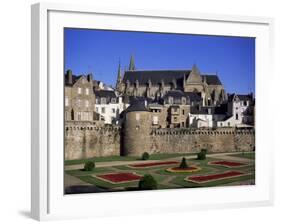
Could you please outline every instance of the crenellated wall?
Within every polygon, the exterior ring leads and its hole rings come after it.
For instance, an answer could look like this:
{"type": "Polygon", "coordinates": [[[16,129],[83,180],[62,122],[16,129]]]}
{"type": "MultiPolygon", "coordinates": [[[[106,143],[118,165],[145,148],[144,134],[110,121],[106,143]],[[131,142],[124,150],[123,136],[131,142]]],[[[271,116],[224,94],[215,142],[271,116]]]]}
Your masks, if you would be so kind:
{"type": "Polygon", "coordinates": [[[81,159],[105,156],[120,155],[120,128],[116,127],[98,127],[94,125],[84,124],[66,124],[65,127],[65,160],[81,159]]]}
{"type": "Polygon", "coordinates": [[[152,131],[151,136],[151,147],[147,152],[154,153],[188,153],[199,152],[201,148],[206,148],[210,152],[226,152],[249,151],[253,151],[255,147],[255,135],[253,129],[248,130],[244,130],[234,129],[224,128],[226,129],[206,130],[194,130],[194,131],[186,129],[160,129],[152,131]]]}
{"type": "Polygon", "coordinates": [[[201,148],[206,148],[210,152],[226,152],[249,151],[253,151],[255,148],[255,136],[254,129],[219,128],[214,130],[202,130],[180,129],[157,129],[144,133],[147,129],[140,129],[129,132],[129,130],[122,132],[120,128],[116,126],[100,127],[92,124],[78,123],[73,124],[70,123],[65,125],[65,159],[68,160],[88,158],[104,156],[120,155],[121,154],[127,156],[140,156],[143,152],[156,153],[188,153],[199,152],[201,148]]]}

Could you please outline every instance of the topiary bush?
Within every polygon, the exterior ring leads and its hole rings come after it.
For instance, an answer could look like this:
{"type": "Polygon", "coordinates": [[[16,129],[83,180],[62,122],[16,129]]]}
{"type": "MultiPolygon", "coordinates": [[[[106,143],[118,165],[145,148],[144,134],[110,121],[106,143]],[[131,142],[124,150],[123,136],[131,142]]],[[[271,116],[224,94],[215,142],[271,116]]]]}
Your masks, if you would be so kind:
{"type": "Polygon", "coordinates": [[[157,189],[158,185],[157,181],[153,178],[153,176],[149,174],[146,174],[140,179],[139,184],[139,189],[142,190],[152,190],[157,189]]]}
{"type": "Polygon", "coordinates": [[[95,167],[95,162],[93,161],[87,161],[84,165],[84,170],[87,171],[92,171],[95,167]]]}
{"type": "Polygon", "coordinates": [[[207,150],[205,149],[201,149],[201,150],[197,155],[197,159],[200,160],[205,160],[206,158],[207,150]]]}
{"type": "Polygon", "coordinates": [[[187,158],[183,157],[179,167],[180,169],[184,169],[188,168],[187,161],[186,163],[186,159],[187,158]]]}
{"type": "Polygon", "coordinates": [[[141,159],[144,160],[148,160],[150,155],[148,154],[150,153],[144,152],[142,155],[141,159]]]}

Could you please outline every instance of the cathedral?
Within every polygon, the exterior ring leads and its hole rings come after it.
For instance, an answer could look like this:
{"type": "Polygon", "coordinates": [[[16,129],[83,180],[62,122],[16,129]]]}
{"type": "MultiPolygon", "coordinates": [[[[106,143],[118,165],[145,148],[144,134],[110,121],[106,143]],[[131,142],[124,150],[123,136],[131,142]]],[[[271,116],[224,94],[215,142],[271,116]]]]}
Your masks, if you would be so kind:
{"type": "Polygon", "coordinates": [[[198,67],[194,64],[191,70],[136,70],[134,59],[135,58],[131,57],[129,67],[122,75],[121,69],[119,64],[116,89],[120,94],[126,96],[143,97],[155,100],[160,100],[171,91],[175,90],[180,91],[183,93],[196,93],[202,98],[203,106],[213,106],[218,105],[227,100],[227,95],[223,86],[218,76],[217,75],[203,74],[199,71],[198,67]]]}

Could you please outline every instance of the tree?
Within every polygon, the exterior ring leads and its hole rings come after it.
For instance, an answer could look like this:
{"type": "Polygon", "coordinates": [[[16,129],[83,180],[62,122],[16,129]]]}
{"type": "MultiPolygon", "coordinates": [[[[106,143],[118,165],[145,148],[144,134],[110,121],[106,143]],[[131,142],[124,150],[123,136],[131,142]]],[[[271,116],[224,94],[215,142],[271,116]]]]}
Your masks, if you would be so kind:
{"type": "Polygon", "coordinates": [[[152,190],[157,189],[158,185],[156,180],[154,179],[152,175],[148,174],[146,174],[140,179],[139,184],[139,189],[142,190],[152,190]]]}
{"type": "Polygon", "coordinates": [[[142,160],[148,160],[150,155],[148,154],[150,153],[144,152],[142,155],[142,160]]]}
{"type": "Polygon", "coordinates": [[[186,162],[186,158],[184,157],[183,157],[179,167],[180,169],[184,169],[188,168],[188,166],[186,162]]]}
{"type": "Polygon", "coordinates": [[[84,170],[87,171],[92,171],[95,167],[95,162],[93,161],[87,161],[84,165],[84,170]]]}
{"type": "Polygon", "coordinates": [[[205,149],[201,149],[201,150],[197,155],[197,159],[200,160],[205,160],[206,158],[207,150],[205,149]]]}

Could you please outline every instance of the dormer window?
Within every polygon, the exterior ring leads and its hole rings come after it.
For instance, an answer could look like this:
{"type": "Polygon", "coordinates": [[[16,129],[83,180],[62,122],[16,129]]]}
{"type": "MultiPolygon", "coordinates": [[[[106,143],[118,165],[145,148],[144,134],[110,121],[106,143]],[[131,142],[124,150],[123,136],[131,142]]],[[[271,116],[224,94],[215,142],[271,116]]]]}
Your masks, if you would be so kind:
{"type": "Polygon", "coordinates": [[[182,104],[186,104],[186,98],[184,97],[182,97],[182,104]]]}
{"type": "Polygon", "coordinates": [[[101,104],[106,104],[106,98],[102,97],[101,100],[101,104]]]}
{"type": "Polygon", "coordinates": [[[86,88],[85,90],[85,94],[88,95],[89,95],[89,88],[86,88]]]}
{"type": "Polygon", "coordinates": [[[173,104],[173,97],[169,97],[168,100],[169,104],[173,104]]]}

